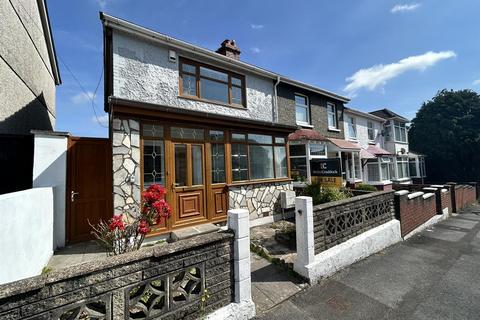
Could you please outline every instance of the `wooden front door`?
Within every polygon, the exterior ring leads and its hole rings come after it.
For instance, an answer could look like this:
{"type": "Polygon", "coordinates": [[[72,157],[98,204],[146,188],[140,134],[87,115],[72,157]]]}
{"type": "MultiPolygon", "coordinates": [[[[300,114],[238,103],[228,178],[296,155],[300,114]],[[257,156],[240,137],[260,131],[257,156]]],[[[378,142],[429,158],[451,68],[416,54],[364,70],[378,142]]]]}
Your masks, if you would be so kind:
{"type": "Polygon", "coordinates": [[[203,143],[173,143],[173,159],[174,171],[172,187],[175,208],[172,223],[172,227],[177,227],[201,223],[207,221],[208,217],[206,212],[205,161],[205,147],[203,143]]]}
{"type": "Polygon", "coordinates": [[[108,139],[86,138],[77,138],[73,137],[69,139],[69,146],[67,156],[67,192],[66,196],[67,208],[67,243],[72,243],[84,241],[92,239],[91,228],[90,224],[95,224],[102,220],[107,221],[112,215],[112,168],[111,147],[108,139]]]}

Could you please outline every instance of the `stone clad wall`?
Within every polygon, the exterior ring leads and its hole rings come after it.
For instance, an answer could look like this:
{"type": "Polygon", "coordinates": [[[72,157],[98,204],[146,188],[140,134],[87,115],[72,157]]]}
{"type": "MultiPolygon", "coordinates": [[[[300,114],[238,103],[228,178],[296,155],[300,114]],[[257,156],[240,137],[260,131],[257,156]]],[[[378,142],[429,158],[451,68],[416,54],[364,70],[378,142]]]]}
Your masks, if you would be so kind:
{"type": "Polygon", "coordinates": [[[112,144],[113,148],[112,152],[113,158],[113,197],[115,214],[121,214],[122,210],[134,207],[138,208],[141,199],[140,190],[140,165],[141,161],[140,156],[140,125],[139,121],[132,119],[124,119],[114,118],[112,126],[112,144]]]}
{"type": "Polygon", "coordinates": [[[0,286],[0,319],[12,320],[29,318],[40,319],[81,319],[93,317],[100,319],[135,319],[139,318],[158,319],[197,319],[231,303],[234,295],[233,262],[233,234],[229,232],[208,234],[169,244],[144,248],[138,251],[86,263],[0,286]],[[206,288],[209,296],[201,306],[201,300],[206,288]]]}
{"type": "Polygon", "coordinates": [[[347,199],[314,206],[313,211],[314,236],[315,254],[319,254],[321,252],[348,240],[349,239],[394,219],[394,214],[393,191],[382,191],[354,197],[347,199]]]}
{"type": "Polygon", "coordinates": [[[281,213],[280,202],[280,192],[282,191],[293,190],[293,186],[291,182],[276,182],[278,183],[251,184],[240,186],[233,186],[229,187],[229,205],[230,209],[245,208],[250,212],[250,220],[268,216],[279,213],[281,213]]]}

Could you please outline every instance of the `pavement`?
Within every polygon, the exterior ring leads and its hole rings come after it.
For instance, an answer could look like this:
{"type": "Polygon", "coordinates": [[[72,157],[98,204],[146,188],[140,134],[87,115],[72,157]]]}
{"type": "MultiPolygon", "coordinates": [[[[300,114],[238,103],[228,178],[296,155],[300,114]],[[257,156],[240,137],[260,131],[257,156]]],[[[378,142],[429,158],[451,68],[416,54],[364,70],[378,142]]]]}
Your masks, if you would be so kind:
{"type": "Polygon", "coordinates": [[[480,319],[480,205],[475,205],[465,210],[460,214],[440,223],[405,241],[369,257],[306,289],[300,291],[262,314],[263,306],[257,309],[258,319],[429,319],[480,319]]]}

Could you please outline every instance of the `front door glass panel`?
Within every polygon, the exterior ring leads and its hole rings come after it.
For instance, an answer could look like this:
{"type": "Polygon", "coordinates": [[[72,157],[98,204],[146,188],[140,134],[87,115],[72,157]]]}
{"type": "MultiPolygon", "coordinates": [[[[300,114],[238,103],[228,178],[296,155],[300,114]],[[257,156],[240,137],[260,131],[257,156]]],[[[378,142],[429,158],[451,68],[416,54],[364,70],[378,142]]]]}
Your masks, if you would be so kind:
{"type": "Polygon", "coordinates": [[[175,144],[175,186],[186,186],[187,184],[187,145],[185,144],[175,144]]]}
{"type": "Polygon", "coordinates": [[[191,145],[191,149],[192,171],[192,185],[202,185],[203,183],[203,149],[202,145],[191,145]]]}

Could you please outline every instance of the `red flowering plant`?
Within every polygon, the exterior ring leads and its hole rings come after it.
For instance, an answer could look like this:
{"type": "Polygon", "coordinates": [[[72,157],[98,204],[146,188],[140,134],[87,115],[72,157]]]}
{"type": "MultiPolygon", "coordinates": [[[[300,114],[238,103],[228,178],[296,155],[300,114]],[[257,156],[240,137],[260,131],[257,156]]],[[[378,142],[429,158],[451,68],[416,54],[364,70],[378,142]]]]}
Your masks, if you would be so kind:
{"type": "Polygon", "coordinates": [[[171,208],[165,200],[166,191],[165,188],[157,184],[151,184],[142,194],[142,200],[140,210],[135,210],[131,212],[124,210],[123,214],[115,215],[106,222],[101,220],[97,225],[91,225],[93,229],[92,233],[96,238],[99,245],[106,249],[109,255],[116,255],[127,252],[137,250],[141,247],[146,235],[150,232],[153,225],[158,224],[170,217],[171,213],[171,208]]]}

